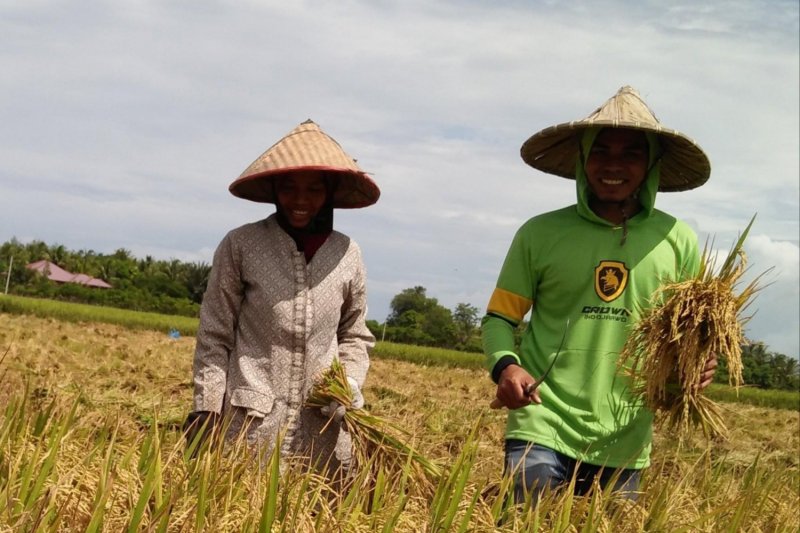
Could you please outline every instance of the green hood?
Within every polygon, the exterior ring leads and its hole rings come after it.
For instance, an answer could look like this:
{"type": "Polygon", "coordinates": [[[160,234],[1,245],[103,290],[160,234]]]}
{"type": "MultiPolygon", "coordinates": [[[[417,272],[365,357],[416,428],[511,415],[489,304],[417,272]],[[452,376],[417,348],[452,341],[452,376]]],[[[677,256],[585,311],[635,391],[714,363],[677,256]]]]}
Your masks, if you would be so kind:
{"type": "MultiPolygon", "coordinates": [[[[637,195],[643,210],[626,222],[630,225],[634,225],[650,216],[655,206],[655,199],[659,184],[660,169],[661,163],[660,159],[661,149],[657,134],[644,130],[649,146],[649,169],[648,174],[639,189],[637,195]]],[[[589,206],[590,191],[585,169],[585,164],[594,142],[602,127],[590,127],[585,130],[582,138],[580,155],[576,164],[576,181],[578,205],[578,211],[581,216],[593,222],[613,226],[613,224],[595,214],[589,206]]]]}

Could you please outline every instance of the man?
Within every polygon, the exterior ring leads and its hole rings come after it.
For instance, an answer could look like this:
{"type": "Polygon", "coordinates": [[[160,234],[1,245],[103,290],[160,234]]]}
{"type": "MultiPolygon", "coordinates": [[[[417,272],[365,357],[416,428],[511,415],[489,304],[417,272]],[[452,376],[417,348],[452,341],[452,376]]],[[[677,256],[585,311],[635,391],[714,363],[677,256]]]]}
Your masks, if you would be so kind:
{"type": "MultiPolygon", "coordinates": [[[[631,393],[629,380],[617,369],[618,357],[631,328],[656,289],[666,280],[680,280],[696,273],[700,262],[696,234],[684,223],[653,207],[657,191],[683,191],[702,185],[711,174],[707,155],[688,137],[663,127],[635,90],[625,87],[585,119],[543,129],[525,142],[520,150],[523,160],[534,168],[576,181],[578,204],[531,218],[516,232],[482,323],[483,342],[491,377],[497,384],[496,403],[509,409],[506,436],[506,470],[515,474],[515,499],[522,502],[528,491],[533,491],[535,501],[544,489],[552,489],[576,479],[576,494],[586,493],[596,478],[602,487],[613,481],[614,489],[634,499],[642,468],[649,465],[653,416],[631,393]],[[513,332],[530,310],[530,321],[516,353],[513,332]]],[[[706,387],[713,377],[716,357],[710,358],[699,386],[706,387]]]]}

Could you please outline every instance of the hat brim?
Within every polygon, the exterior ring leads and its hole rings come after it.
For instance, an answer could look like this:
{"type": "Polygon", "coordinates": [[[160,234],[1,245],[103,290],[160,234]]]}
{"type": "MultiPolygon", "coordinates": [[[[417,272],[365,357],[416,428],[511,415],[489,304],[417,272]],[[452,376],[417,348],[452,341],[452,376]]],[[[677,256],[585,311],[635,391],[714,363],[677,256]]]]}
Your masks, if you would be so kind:
{"type": "Polygon", "coordinates": [[[710,161],[706,155],[693,140],[677,131],[658,127],[644,126],[640,123],[631,123],[594,120],[590,122],[584,121],[577,121],[555,125],[539,131],[523,143],[520,152],[523,160],[532,167],[544,172],[571,179],[575,179],[576,166],[580,152],[580,142],[584,131],[590,127],[626,128],[658,134],[662,149],[660,178],[658,191],[673,192],[689,190],[701,186],[710,178],[710,161]]]}
{"type": "Polygon", "coordinates": [[[274,191],[271,182],[292,173],[301,171],[316,170],[335,175],[337,179],[337,185],[334,195],[333,208],[349,209],[366,207],[377,202],[380,196],[380,190],[372,179],[366,173],[336,167],[305,165],[304,166],[277,168],[254,174],[241,176],[229,186],[229,190],[234,196],[256,202],[265,203],[275,203],[274,191]]]}

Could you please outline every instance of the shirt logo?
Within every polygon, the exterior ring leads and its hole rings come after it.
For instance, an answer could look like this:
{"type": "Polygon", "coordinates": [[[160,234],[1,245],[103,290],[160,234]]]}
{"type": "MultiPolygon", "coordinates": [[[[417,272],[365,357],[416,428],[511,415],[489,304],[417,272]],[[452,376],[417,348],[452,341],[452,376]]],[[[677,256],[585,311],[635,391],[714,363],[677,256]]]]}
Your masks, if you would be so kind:
{"type": "Polygon", "coordinates": [[[595,268],[595,290],[598,296],[605,302],[611,302],[620,296],[624,291],[627,285],[629,272],[624,263],[615,261],[601,261],[599,265],[595,268]]]}

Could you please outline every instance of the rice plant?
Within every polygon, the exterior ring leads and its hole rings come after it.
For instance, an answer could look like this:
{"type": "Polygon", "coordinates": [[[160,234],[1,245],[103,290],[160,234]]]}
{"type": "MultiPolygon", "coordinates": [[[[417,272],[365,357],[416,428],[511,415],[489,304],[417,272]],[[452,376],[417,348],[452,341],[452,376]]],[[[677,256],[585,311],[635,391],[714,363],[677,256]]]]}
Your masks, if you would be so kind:
{"type": "Polygon", "coordinates": [[[742,383],[741,346],[744,342],[743,325],[747,318],[741,315],[757,291],[760,276],[736,293],[738,285],[745,271],[746,261],[743,244],[753,223],[754,217],[730,251],[719,270],[707,244],[703,252],[698,274],[684,281],[667,281],[653,296],[652,305],[643,311],[642,316],[633,328],[620,357],[621,365],[625,366],[635,385],[635,393],[642,397],[646,405],[656,413],[658,422],[666,425],[681,436],[686,435],[694,425],[699,425],[708,436],[725,435],[726,429],[718,404],[703,394],[699,387],[706,362],[713,354],[727,361],[730,385],[737,389],[742,383]]]}
{"type": "Polygon", "coordinates": [[[416,437],[413,448],[440,468],[427,487],[419,483],[421,471],[408,454],[402,462],[380,464],[377,455],[367,457],[351,483],[340,487],[299,462],[278,463],[277,455],[254,453],[241,439],[220,447],[203,443],[197,454],[190,454],[180,427],[191,400],[190,372],[193,346],[191,339],[172,340],[163,335],[100,324],[83,324],[4,314],[0,318],[0,370],[4,385],[0,392],[0,532],[238,531],[311,532],[575,531],[579,532],[716,531],[795,532],[800,528],[800,494],[798,411],[726,404],[721,413],[735,438],[722,442],[691,435],[679,449],[669,432],[656,430],[652,465],[645,471],[639,501],[631,504],[599,488],[580,498],[567,490],[551,493],[536,507],[514,504],[509,497],[511,479],[502,473],[502,416],[488,409],[485,399],[492,385],[482,370],[447,369],[374,359],[364,391],[372,414],[416,437]]]}
{"type": "MultiPolygon", "coordinates": [[[[407,441],[409,435],[397,426],[360,408],[355,410],[352,406],[353,396],[344,367],[338,359],[334,359],[333,364],[317,381],[306,403],[307,408],[317,409],[327,407],[334,402],[346,408],[341,423],[351,437],[353,444],[353,468],[375,471],[375,479],[368,479],[370,484],[375,484],[378,475],[385,470],[392,476],[406,469],[415,470],[414,482],[424,485],[435,482],[441,475],[440,467],[415,449],[407,441]]],[[[329,423],[334,421],[332,416],[329,423]]]]}

